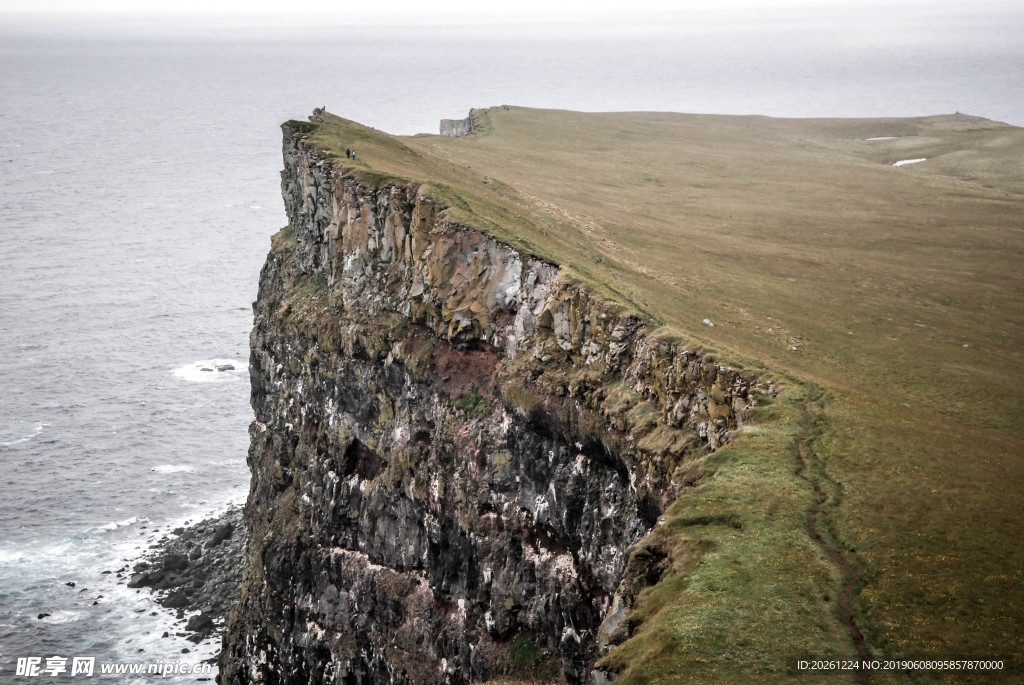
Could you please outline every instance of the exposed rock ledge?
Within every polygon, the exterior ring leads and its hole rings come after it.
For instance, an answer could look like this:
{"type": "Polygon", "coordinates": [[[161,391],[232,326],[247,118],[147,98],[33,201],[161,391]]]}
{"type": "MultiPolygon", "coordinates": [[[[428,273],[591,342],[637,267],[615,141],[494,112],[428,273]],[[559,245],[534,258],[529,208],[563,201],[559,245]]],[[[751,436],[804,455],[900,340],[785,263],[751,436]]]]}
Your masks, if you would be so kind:
{"type": "Polygon", "coordinates": [[[230,621],[220,667],[224,683],[456,683],[508,676],[588,681],[596,658],[629,635],[626,613],[643,584],[658,578],[650,558],[630,560],[629,549],[654,525],[661,510],[702,475],[702,457],[728,440],[758,396],[748,379],[685,345],[648,337],[642,320],[602,301],[566,279],[557,266],[449,219],[446,211],[412,184],[369,187],[307,143],[296,125],[285,125],[282,187],[290,225],[276,237],[261,277],[251,344],[252,403],[255,411],[249,459],[254,478],[244,517],[250,533],[241,600],[230,621]]]}
{"type": "Polygon", "coordinates": [[[442,119],[440,122],[439,131],[440,135],[455,137],[468,135],[474,131],[475,127],[472,115],[464,119],[442,119]]]}

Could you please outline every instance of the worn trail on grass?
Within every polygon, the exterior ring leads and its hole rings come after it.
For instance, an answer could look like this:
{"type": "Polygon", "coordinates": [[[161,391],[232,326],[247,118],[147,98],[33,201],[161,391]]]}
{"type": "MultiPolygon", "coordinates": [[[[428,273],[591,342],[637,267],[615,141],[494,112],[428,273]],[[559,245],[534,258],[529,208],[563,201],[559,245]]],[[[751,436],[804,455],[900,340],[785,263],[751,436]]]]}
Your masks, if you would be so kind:
{"type": "MultiPolygon", "coordinates": [[[[810,484],[815,492],[815,504],[807,525],[808,534],[842,571],[844,577],[840,601],[840,612],[842,619],[848,630],[859,656],[862,661],[869,659],[864,636],[854,620],[852,609],[852,594],[859,581],[859,575],[837,547],[825,539],[818,530],[818,521],[825,505],[832,497],[825,492],[821,480],[829,480],[830,484],[838,488],[838,484],[828,478],[820,464],[815,475],[810,474],[807,460],[804,456],[802,446],[809,441],[813,428],[813,417],[805,406],[804,411],[804,426],[800,436],[794,441],[794,452],[797,463],[796,475],[810,484]]],[[[869,672],[858,668],[856,672],[860,683],[868,683],[869,672]]]]}

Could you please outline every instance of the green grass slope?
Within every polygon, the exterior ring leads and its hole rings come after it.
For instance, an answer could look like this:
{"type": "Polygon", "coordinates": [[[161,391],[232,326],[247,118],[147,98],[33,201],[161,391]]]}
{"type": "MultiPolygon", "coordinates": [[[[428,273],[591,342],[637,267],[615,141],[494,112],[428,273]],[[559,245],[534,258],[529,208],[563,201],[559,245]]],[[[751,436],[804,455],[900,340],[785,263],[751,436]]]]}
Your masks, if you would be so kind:
{"type": "MultiPolygon", "coordinates": [[[[783,377],[790,388],[734,443],[710,457],[699,485],[675,503],[646,544],[667,555],[668,569],[632,612],[637,634],[606,659],[629,682],[731,682],[785,679],[858,682],[858,674],[798,675],[793,666],[800,657],[955,658],[999,658],[1019,670],[1024,652],[1024,548],[1020,544],[1024,449],[1024,130],[963,114],[909,119],[803,120],[652,113],[590,114],[508,107],[474,111],[479,131],[463,139],[428,135],[398,139],[330,115],[309,137],[343,161],[346,146],[359,152],[351,167],[369,184],[411,178],[452,208],[452,217],[563,265],[581,282],[642,315],[659,333],[690,339],[738,366],[783,377]],[[895,161],[919,158],[928,161],[895,168],[895,161]]],[[[874,672],[870,682],[1017,682],[1016,673],[874,672]]]]}

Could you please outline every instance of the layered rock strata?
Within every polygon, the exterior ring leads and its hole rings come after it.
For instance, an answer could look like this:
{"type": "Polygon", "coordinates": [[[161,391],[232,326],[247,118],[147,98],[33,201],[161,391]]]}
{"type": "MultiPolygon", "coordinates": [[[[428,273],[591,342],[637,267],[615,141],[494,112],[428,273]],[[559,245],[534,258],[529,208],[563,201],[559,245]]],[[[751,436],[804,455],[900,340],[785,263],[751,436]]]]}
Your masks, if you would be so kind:
{"type": "Polygon", "coordinates": [[[629,634],[619,621],[637,588],[620,589],[631,545],[651,529],[663,508],[700,477],[702,456],[728,440],[754,402],[754,389],[740,374],[688,348],[647,335],[642,321],[573,284],[557,266],[449,219],[447,210],[411,184],[394,182],[370,188],[305,140],[303,125],[285,124],[282,187],[290,224],[275,238],[261,277],[251,342],[252,422],[249,461],[254,477],[245,515],[249,536],[241,600],[229,623],[221,665],[223,683],[460,683],[501,676],[588,681],[599,651],[629,634]]]}

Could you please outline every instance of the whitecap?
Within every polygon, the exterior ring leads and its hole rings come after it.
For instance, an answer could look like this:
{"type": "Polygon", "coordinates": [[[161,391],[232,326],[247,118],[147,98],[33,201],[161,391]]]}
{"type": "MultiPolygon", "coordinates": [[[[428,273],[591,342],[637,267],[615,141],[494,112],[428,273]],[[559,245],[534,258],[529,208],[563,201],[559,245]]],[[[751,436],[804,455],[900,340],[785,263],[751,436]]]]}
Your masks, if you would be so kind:
{"type": "Polygon", "coordinates": [[[868,141],[890,140],[900,138],[897,136],[878,136],[880,137],[875,137],[863,138],[863,140],[868,141]]]}
{"type": "Polygon", "coordinates": [[[101,530],[115,530],[122,527],[129,526],[139,521],[136,515],[116,522],[114,521],[100,527],[101,530]]]}
{"type": "Polygon", "coordinates": [[[161,464],[151,468],[151,471],[160,473],[194,472],[194,467],[186,465],[161,464]]]}
{"type": "Polygon", "coordinates": [[[42,433],[46,424],[38,423],[35,427],[30,430],[19,433],[21,434],[3,436],[5,439],[0,443],[0,447],[7,447],[26,442],[36,437],[42,433]]]}
{"type": "Polygon", "coordinates": [[[0,564],[7,564],[12,563],[24,558],[25,554],[23,551],[12,551],[0,549],[0,564]]]}
{"type": "Polygon", "coordinates": [[[905,165],[918,163],[922,162],[927,161],[927,158],[918,158],[914,159],[901,160],[896,162],[891,166],[898,167],[905,165]]]}
{"type": "Polygon", "coordinates": [[[66,610],[58,610],[48,616],[45,616],[42,620],[48,623],[61,624],[79,620],[82,616],[81,612],[70,611],[66,610]]]}
{"type": "Polygon", "coordinates": [[[193,382],[213,382],[239,378],[247,368],[247,363],[242,361],[229,359],[210,359],[208,360],[200,360],[177,368],[173,370],[174,375],[183,380],[193,382]]]}

